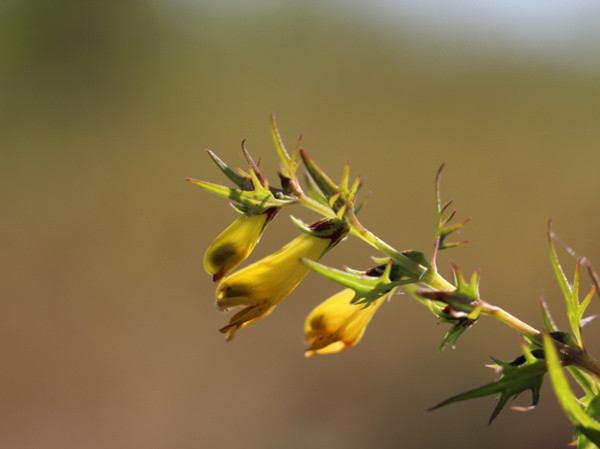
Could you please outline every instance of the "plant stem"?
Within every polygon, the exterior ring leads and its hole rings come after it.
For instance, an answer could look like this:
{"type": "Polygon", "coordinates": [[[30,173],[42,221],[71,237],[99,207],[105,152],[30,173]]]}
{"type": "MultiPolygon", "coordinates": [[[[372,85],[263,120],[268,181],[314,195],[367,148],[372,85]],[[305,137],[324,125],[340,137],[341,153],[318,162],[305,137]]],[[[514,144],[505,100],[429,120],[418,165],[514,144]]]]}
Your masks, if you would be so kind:
{"type": "MultiPolygon", "coordinates": [[[[521,334],[542,345],[542,333],[536,329],[525,323],[499,307],[490,304],[482,300],[479,301],[482,306],[482,313],[495,318],[514,329],[521,334]]],[[[592,374],[600,379],[600,363],[586,352],[582,350],[554,340],[557,349],[562,353],[564,365],[575,365],[592,374]]]]}
{"type": "MultiPolygon", "coordinates": [[[[350,232],[392,259],[396,263],[405,269],[411,272],[415,278],[419,278],[419,282],[435,290],[454,290],[455,287],[438,274],[435,270],[425,267],[413,261],[368,230],[360,223],[352,211],[348,211],[344,214],[344,218],[350,226],[350,232]]],[[[302,205],[316,212],[328,217],[334,218],[336,215],[334,211],[326,206],[303,194],[300,194],[299,199],[302,205]]]]}
{"type": "Polygon", "coordinates": [[[392,259],[395,262],[399,265],[412,273],[416,278],[420,278],[427,272],[427,268],[413,261],[392,247],[358,223],[358,222],[352,223],[350,232],[392,259]]]}
{"type": "MultiPolygon", "coordinates": [[[[350,226],[350,232],[372,246],[391,258],[396,263],[414,274],[414,277],[418,278],[427,277],[430,283],[425,283],[433,288],[440,287],[439,289],[455,289],[452,285],[444,281],[439,275],[435,276],[427,276],[428,269],[413,261],[389,245],[364,227],[360,223],[352,211],[347,211],[344,215],[344,219],[350,226]]],[[[299,198],[299,202],[304,206],[327,217],[335,218],[336,214],[332,209],[303,194],[299,198]]]]}
{"type": "Polygon", "coordinates": [[[497,319],[515,330],[521,334],[541,344],[542,340],[542,336],[541,332],[515,317],[501,308],[490,304],[480,299],[480,303],[482,307],[482,313],[497,319]]]}
{"type": "Polygon", "coordinates": [[[347,219],[351,226],[351,233],[355,235],[371,245],[392,259],[396,263],[405,269],[413,273],[414,277],[419,279],[419,282],[435,290],[442,291],[451,291],[455,290],[455,286],[448,282],[433,269],[420,265],[392,247],[364,227],[357,219],[353,212],[346,213],[347,219]]]}

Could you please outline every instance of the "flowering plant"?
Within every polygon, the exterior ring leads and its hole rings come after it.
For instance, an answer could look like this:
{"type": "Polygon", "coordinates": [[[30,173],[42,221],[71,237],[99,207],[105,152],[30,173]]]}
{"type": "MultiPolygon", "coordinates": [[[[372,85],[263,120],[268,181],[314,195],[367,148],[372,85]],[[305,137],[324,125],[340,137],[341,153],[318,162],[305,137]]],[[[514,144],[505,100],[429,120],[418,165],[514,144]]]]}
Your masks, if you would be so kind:
{"type": "Polygon", "coordinates": [[[242,149],[249,166],[247,170],[230,168],[209,150],[210,157],[236,187],[232,188],[193,179],[187,181],[228,199],[240,217],[210,244],[204,259],[205,269],[218,284],[215,304],[218,311],[241,308],[221,330],[230,341],[238,330],[269,314],[312,271],[342,286],[342,290],[319,305],[310,313],[305,323],[306,355],[335,353],[351,348],[360,341],[373,314],[402,287],[442,321],[450,326],[439,347],[456,344],[461,335],[485,315],[503,322],[520,334],[521,352],[513,361],[493,360],[499,378],[488,384],[451,397],[430,409],[493,394],[499,399],[489,421],[494,420],[509,400],[528,390],[532,391],[532,409],[538,402],[542,383],[547,373],[562,407],[574,426],[574,438],[578,448],[600,447],[600,365],[586,350],[581,329],[594,317],[584,317],[585,311],[600,286],[600,278],[588,260],[582,257],[577,263],[573,281],[569,282],[558,260],[550,223],[548,227],[548,244],[551,262],[567,307],[569,331],[562,331],[557,328],[544,301],[541,308],[544,328],[541,332],[479,296],[479,271],[467,282],[457,265],[452,265],[453,279],[447,280],[438,273],[436,262],[439,251],[458,247],[468,242],[448,242],[447,238],[469,221],[453,222],[456,211],[447,212],[451,202],[442,204],[440,190],[442,166],[435,177],[436,204],[434,246],[431,258],[418,251],[398,251],[362,225],[356,216],[365,202],[357,202],[356,196],[362,184],[360,177],[350,184],[349,164],[345,165],[341,181],[337,185],[324,173],[301,147],[301,137],[290,154],[285,148],[272,115],[271,131],[280,162],[279,187],[271,186],[242,143],[242,149]],[[237,267],[249,257],[269,223],[281,209],[290,205],[300,205],[316,212],[323,217],[310,225],[291,217],[300,232],[298,237],[275,253],[236,271],[237,267]],[[381,254],[369,270],[337,269],[320,263],[320,259],[348,235],[355,236],[378,250],[381,254]],[[581,267],[587,270],[594,285],[581,301],[579,293],[581,267]],[[585,392],[578,399],[568,383],[565,370],[585,392]],[[300,182],[297,172],[301,164],[306,172],[305,182],[300,182]]]}

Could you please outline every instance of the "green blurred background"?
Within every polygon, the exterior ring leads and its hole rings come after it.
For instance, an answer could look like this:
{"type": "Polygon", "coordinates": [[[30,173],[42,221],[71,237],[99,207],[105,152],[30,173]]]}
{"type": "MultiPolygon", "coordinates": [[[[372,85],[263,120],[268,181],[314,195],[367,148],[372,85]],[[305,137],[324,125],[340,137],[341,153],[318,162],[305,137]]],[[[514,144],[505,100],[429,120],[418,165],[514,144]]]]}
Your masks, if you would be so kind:
{"type": "MultiPolygon", "coordinates": [[[[437,168],[444,160],[443,199],[454,198],[459,218],[473,218],[460,236],[472,242],[439,258],[443,274],[450,276],[449,263],[453,259],[467,275],[482,268],[481,296],[540,328],[539,296],[546,297],[560,327],[567,328],[563,307],[547,256],[546,224],[552,216],[562,259],[571,276],[575,261],[566,246],[600,266],[598,197],[600,192],[600,41],[594,27],[600,12],[591,2],[490,2],[488,10],[466,0],[449,7],[440,1],[416,2],[236,2],[150,1],[4,0],[0,4],[0,186],[2,227],[0,261],[0,448],[297,448],[566,447],[572,429],[546,384],[539,408],[528,415],[506,410],[490,428],[486,424],[496,401],[488,398],[428,413],[424,410],[449,396],[494,379],[488,356],[509,360],[520,352],[518,336],[504,326],[485,318],[463,337],[455,350],[436,351],[445,330],[424,308],[403,295],[381,308],[359,346],[339,355],[304,359],[302,329],[305,315],[338,287],[311,275],[271,316],[239,332],[230,344],[216,331],[230,318],[213,310],[214,285],[203,271],[202,256],[210,243],[236,216],[225,202],[184,181],[188,177],[226,183],[203,149],[210,148],[231,165],[243,167],[242,138],[272,180],[276,179],[275,151],[269,136],[269,114],[275,110],[282,135],[289,148],[304,131],[304,147],[335,180],[348,159],[353,173],[364,175],[372,195],[362,215],[364,224],[399,249],[432,250],[433,182],[437,168]]],[[[327,265],[367,269],[374,251],[351,238],[325,257],[327,265]]],[[[284,212],[267,231],[252,258],[269,254],[297,234],[284,212]]],[[[586,332],[590,351],[600,354],[598,323],[586,332]]],[[[288,212],[310,221],[303,210],[288,212]]],[[[529,405],[528,392],[516,403],[529,405]]]]}

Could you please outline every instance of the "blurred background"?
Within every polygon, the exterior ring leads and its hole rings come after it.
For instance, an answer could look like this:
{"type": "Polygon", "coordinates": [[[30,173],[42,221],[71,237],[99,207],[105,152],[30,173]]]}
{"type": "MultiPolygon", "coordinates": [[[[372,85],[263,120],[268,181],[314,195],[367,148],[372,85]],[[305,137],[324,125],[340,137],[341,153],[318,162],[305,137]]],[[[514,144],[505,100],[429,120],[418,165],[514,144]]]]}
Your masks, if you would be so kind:
{"type": "MultiPolygon", "coordinates": [[[[468,275],[480,268],[482,297],[540,328],[539,296],[546,298],[560,327],[567,330],[563,303],[547,255],[546,222],[552,217],[562,262],[571,278],[578,255],[585,255],[600,268],[599,212],[600,168],[600,7],[593,1],[370,1],[278,1],[124,0],[117,2],[62,0],[4,0],[0,2],[0,248],[0,446],[4,448],[299,448],[567,447],[572,430],[547,383],[537,410],[526,414],[505,410],[489,428],[486,423],[496,403],[491,397],[427,413],[426,409],[447,397],[495,379],[488,356],[511,360],[521,352],[517,334],[485,317],[451,348],[437,352],[446,327],[404,294],[378,310],[361,344],[347,352],[305,360],[302,325],[308,311],[339,288],[312,275],[268,317],[240,332],[229,344],[218,331],[230,317],[214,311],[214,285],[201,264],[206,247],[237,215],[225,202],[184,181],[185,177],[228,183],[203,150],[210,148],[232,166],[246,166],[239,147],[242,139],[274,182],[277,168],[268,117],[273,110],[288,148],[304,133],[303,147],[337,181],[347,159],[353,174],[366,177],[365,191],[373,192],[361,216],[365,225],[396,248],[431,251],[434,214],[434,176],[444,160],[443,200],[455,199],[458,219],[473,218],[458,237],[472,243],[439,256],[442,274],[449,276],[451,259],[468,275]]],[[[277,249],[297,234],[288,214],[310,221],[315,215],[291,207],[276,217],[252,257],[253,261],[277,249]]],[[[367,269],[374,251],[350,238],[323,259],[330,266],[367,269]]],[[[600,355],[598,323],[586,328],[589,351],[600,355]]],[[[531,396],[526,392],[515,403],[529,406],[531,396]]]]}

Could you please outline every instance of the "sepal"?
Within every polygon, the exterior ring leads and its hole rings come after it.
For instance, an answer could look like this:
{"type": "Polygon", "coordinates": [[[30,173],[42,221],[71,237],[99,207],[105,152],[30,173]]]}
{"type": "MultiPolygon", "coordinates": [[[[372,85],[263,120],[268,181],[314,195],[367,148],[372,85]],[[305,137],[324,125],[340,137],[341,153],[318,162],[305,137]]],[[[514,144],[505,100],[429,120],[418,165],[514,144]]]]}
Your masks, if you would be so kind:
{"type": "Polygon", "coordinates": [[[298,229],[304,233],[316,237],[329,239],[331,243],[330,247],[334,246],[348,234],[349,230],[347,223],[342,220],[335,218],[330,218],[319,220],[311,224],[307,224],[292,216],[289,216],[298,229]]]}

